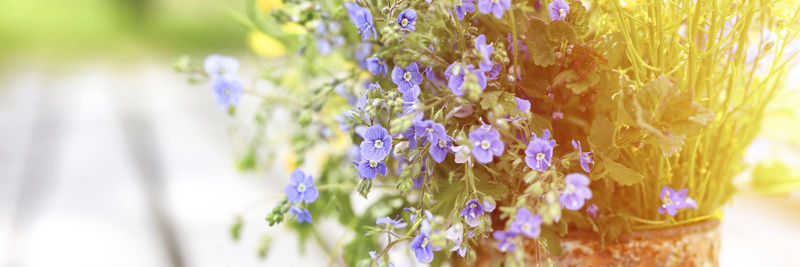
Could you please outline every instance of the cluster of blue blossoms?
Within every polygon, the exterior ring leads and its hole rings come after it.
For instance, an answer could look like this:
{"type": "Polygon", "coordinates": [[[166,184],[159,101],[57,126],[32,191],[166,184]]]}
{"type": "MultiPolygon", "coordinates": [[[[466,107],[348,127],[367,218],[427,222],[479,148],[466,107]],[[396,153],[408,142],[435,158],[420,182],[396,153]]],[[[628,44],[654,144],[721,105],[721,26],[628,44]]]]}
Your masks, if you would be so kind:
{"type": "MultiPolygon", "coordinates": [[[[443,163],[452,152],[455,163],[473,167],[472,159],[479,164],[489,165],[516,147],[505,142],[512,140],[526,143],[524,161],[530,171],[543,173],[554,170],[553,154],[557,144],[549,129],[526,136],[504,136],[495,126],[483,122],[465,130],[466,138],[456,140],[457,132],[450,131],[454,136],[448,134],[447,123],[437,122],[435,117],[425,118],[424,107],[429,103],[419,100],[424,90],[420,87],[426,79],[437,86],[446,87],[454,97],[464,97],[485,90],[489,82],[498,79],[504,67],[497,58],[496,44],[488,43],[485,34],[479,34],[470,45],[480,59],[474,65],[458,60],[451,62],[441,74],[430,67],[415,61],[403,66],[395,65],[390,71],[385,59],[372,55],[373,45],[364,43],[356,48],[355,57],[361,66],[373,75],[385,78],[388,73],[398,92],[402,97],[402,107],[396,117],[410,118],[410,125],[394,135],[368,114],[367,109],[378,106],[382,111],[390,111],[386,104],[371,98],[385,93],[378,81],[371,82],[357,100],[353,95],[348,102],[356,107],[354,113],[362,115],[367,126],[356,126],[353,130],[361,139],[352,162],[362,183],[388,174],[387,156],[392,155],[402,163],[395,169],[401,169],[407,166],[418,166],[424,171],[434,166],[425,166],[427,157],[437,163],[443,163]],[[427,153],[421,166],[410,164],[401,151],[426,147],[427,153]]],[[[517,207],[504,230],[492,230],[491,215],[497,204],[490,196],[471,196],[463,203],[456,204],[459,208],[458,218],[447,228],[445,236],[453,245],[449,250],[464,258],[469,248],[465,239],[474,238],[489,228],[499,251],[512,251],[526,239],[539,238],[544,218],[528,207],[517,207]]],[[[244,89],[241,81],[234,76],[240,67],[236,59],[212,54],[205,60],[205,71],[209,76],[219,106],[228,107],[237,104],[244,89]]],[[[438,226],[431,211],[406,208],[412,225],[409,246],[418,261],[424,263],[432,263],[435,251],[442,249],[433,244],[431,236],[439,232],[433,228],[438,226]]],[[[293,170],[284,191],[290,204],[289,211],[299,223],[312,223],[312,216],[306,207],[320,195],[312,177],[300,170],[293,170]]],[[[575,210],[585,209],[590,216],[596,218],[600,211],[596,204],[585,205],[592,196],[588,175],[579,171],[564,175],[563,188],[559,188],[557,197],[562,209],[575,210]]],[[[511,0],[462,0],[452,7],[452,15],[461,22],[469,12],[477,12],[500,19],[511,7],[511,0]]],[[[374,19],[370,9],[347,1],[344,5],[351,23],[357,28],[362,41],[379,38],[374,19]]],[[[659,197],[663,202],[658,211],[674,216],[680,208],[697,208],[695,201],[688,197],[687,188],[677,192],[666,186],[659,197]]],[[[319,53],[326,54],[343,43],[341,36],[331,36],[330,33],[339,31],[339,25],[333,22],[319,25],[315,32],[319,53]]],[[[413,8],[398,12],[395,22],[404,35],[415,31],[421,18],[413,8]]],[[[589,174],[594,163],[592,151],[584,151],[580,141],[572,140],[571,144],[584,172],[589,174]]],[[[523,98],[515,97],[516,108],[522,116],[508,116],[503,119],[513,124],[531,117],[531,102],[523,98]]],[[[570,6],[563,0],[552,1],[547,9],[552,21],[565,20],[570,6]]],[[[389,232],[409,226],[403,220],[381,217],[375,223],[389,232]]],[[[453,117],[466,118],[472,114],[470,107],[455,111],[453,117]]],[[[512,49],[528,55],[528,47],[517,41],[512,49]]],[[[379,261],[385,252],[371,251],[369,256],[379,261]]],[[[414,188],[421,188],[428,180],[414,179],[414,188]]],[[[345,95],[342,82],[335,91],[345,95]]],[[[509,33],[508,44],[514,43],[509,33]]],[[[434,46],[429,46],[430,53],[434,53],[434,46]]],[[[349,131],[350,127],[344,127],[340,130],[349,131]]]]}

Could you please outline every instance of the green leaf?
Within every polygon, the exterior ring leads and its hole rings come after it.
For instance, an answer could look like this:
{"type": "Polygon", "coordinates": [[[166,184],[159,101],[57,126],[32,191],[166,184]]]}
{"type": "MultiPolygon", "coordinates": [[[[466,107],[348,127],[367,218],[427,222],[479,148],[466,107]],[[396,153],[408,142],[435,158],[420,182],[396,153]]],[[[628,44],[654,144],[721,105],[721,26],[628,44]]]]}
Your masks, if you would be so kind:
{"type": "Polygon", "coordinates": [[[601,154],[600,159],[602,160],[607,172],[606,178],[615,181],[620,184],[626,186],[632,185],[640,182],[644,179],[643,175],[642,175],[634,170],[607,158],[601,154]]]}
{"type": "Polygon", "coordinates": [[[558,21],[552,21],[547,27],[547,33],[548,39],[552,41],[557,43],[566,42],[572,42],[576,40],[577,35],[575,29],[568,23],[564,21],[556,20],[558,21]]]}
{"type": "Polygon", "coordinates": [[[589,32],[589,27],[587,17],[587,13],[586,8],[582,5],[581,1],[572,1],[569,5],[569,12],[566,18],[566,22],[572,25],[577,35],[582,36],[589,32]]]}
{"type": "Polygon", "coordinates": [[[600,66],[606,69],[612,69],[618,66],[620,62],[623,58],[625,51],[625,44],[623,38],[619,32],[616,32],[604,35],[603,35],[598,38],[599,40],[595,46],[595,48],[598,52],[607,62],[607,63],[600,66]]]}
{"type": "Polygon", "coordinates": [[[231,238],[235,241],[237,241],[240,239],[242,226],[243,226],[243,221],[241,217],[242,216],[235,216],[234,218],[234,222],[231,224],[230,229],[231,238]]]}
{"type": "Polygon", "coordinates": [[[557,74],[553,80],[553,86],[559,86],[566,83],[575,81],[577,78],[577,73],[570,69],[568,69],[561,72],[558,75],[557,74]]]}
{"type": "Polygon", "coordinates": [[[348,266],[357,266],[360,260],[369,258],[369,251],[376,250],[374,251],[379,251],[380,248],[373,238],[364,238],[357,234],[343,249],[343,256],[348,266]]]}
{"type": "Polygon", "coordinates": [[[605,242],[615,240],[620,237],[623,233],[632,234],[631,226],[627,218],[620,214],[611,214],[598,218],[597,223],[598,227],[600,231],[600,235],[603,246],[604,246],[605,242]]]}
{"type": "Polygon", "coordinates": [[[586,91],[588,88],[597,84],[600,78],[595,72],[590,72],[584,78],[577,81],[566,84],[566,87],[572,90],[574,94],[578,95],[586,91]]]}
{"type": "Polygon", "coordinates": [[[592,150],[598,152],[606,154],[612,149],[614,135],[615,133],[615,126],[606,116],[598,115],[594,120],[592,124],[590,135],[588,137],[588,141],[590,145],[592,150]]]}
{"type": "Polygon", "coordinates": [[[548,250],[550,254],[556,257],[560,257],[563,252],[560,244],[560,240],[552,226],[542,226],[541,230],[540,239],[546,241],[546,245],[548,250]]]}
{"type": "Polygon", "coordinates": [[[496,199],[502,199],[507,194],[509,190],[504,184],[490,181],[476,180],[476,186],[478,190],[496,199]]]}
{"type": "Polygon", "coordinates": [[[547,38],[547,25],[542,19],[534,18],[529,20],[527,28],[528,34],[525,43],[528,47],[533,59],[534,63],[535,64],[543,67],[551,65],[555,62],[555,55],[553,52],[553,48],[547,38]]]}
{"type": "Polygon", "coordinates": [[[485,92],[481,95],[481,99],[480,104],[483,110],[489,110],[496,106],[500,95],[503,91],[491,91],[489,92],[485,92]]]}

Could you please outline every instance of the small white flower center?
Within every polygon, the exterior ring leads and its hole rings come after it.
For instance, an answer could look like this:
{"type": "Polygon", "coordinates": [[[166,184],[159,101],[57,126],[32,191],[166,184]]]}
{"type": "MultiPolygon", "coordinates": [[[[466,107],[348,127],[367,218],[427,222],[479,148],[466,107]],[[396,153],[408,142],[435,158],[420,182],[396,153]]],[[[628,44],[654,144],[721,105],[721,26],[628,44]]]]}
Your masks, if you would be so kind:
{"type": "Polygon", "coordinates": [[[423,237],[422,243],[421,241],[420,247],[426,247],[428,245],[429,241],[427,237],[425,237],[424,239],[423,237]]]}
{"type": "Polygon", "coordinates": [[[474,203],[471,203],[469,207],[471,208],[469,209],[473,209],[477,207],[478,206],[474,203]]]}
{"type": "Polygon", "coordinates": [[[561,7],[558,11],[560,18],[564,19],[566,16],[566,10],[562,8],[561,7]]]}
{"type": "Polygon", "coordinates": [[[407,18],[403,18],[402,23],[401,21],[401,25],[405,27],[406,26],[408,25],[408,20],[407,18]]]}
{"type": "Polygon", "coordinates": [[[576,188],[575,187],[574,185],[570,184],[568,184],[565,189],[565,194],[570,194],[574,193],[576,188]]]}
{"type": "Polygon", "coordinates": [[[377,166],[378,164],[378,162],[373,160],[370,160],[369,162],[369,166],[373,168],[377,166]]]}
{"type": "Polygon", "coordinates": [[[407,71],[408,72],[405,72],[403,77],[405,81],[410,81],[412,77],[412,74],[411,73],[407,71]]]}
{"type": "Polygon", "coordinates": [[[524,223],[523,225],[522,223],[521,230],[524,232],[529,232],[531,229],[531,227],[529,223],[524,223]]]}
{"type": "Polygon", "coordinates": [[[224,94],[226,95],[230,95],[230,89],[225,88],[227,89],[224,90],[224,94]]]}
{"type": "Polygon", "coordinates": [[[499,3],[499,0],[491,0],[492,3],[499,3]]]}
{"type": "Polygon", "coordinates": [[[374,147],[377,148],[383,148],[383,144],[382,140],[375,140],[374,143],[374,147]]]}
{"type": "Polygon", "coordinates": [[[302,193],[306,191],[307,187],[302,183],[301,183],[299,184],[298,184],[296,189],[297,189],[298,192],[302,193]]]}
{"type": "Polygon", "coordinates": [[[491,147],[491,143],[487,140],[483,140],[482,142],[481,140],[480,147],[483,149],[489,149],[491,147]]]}
{"type": "Polygon", "coordinates": [[[446,146],[447,142],[443,140],[441,140],[438,142],[438,146],[441,148],[444,148],[446,146]]]}
{"type": "Polygon", "coordinates": [[[536,154],[536,159],[539,160],[540,160],[540,161],[545,159],[545,154],[541,152],[536,154]]]}

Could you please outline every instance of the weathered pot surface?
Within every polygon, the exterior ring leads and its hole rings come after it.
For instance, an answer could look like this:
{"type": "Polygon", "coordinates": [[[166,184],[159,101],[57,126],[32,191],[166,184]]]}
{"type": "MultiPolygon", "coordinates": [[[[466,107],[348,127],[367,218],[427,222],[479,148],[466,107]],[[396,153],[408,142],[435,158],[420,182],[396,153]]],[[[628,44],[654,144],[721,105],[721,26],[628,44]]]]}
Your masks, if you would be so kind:
{"type": "Polygon", "coordinates": [[[571,232],[561,238],[563,255],[556,260],[556,266],[717,266],[720,244],[719,220],[708,220],[702,222],[681,226],[663,229],[636,231],[631,235],[625,235],[615,241],[606,242],[604,248],[596,233],[590,232],[571,232]]]}

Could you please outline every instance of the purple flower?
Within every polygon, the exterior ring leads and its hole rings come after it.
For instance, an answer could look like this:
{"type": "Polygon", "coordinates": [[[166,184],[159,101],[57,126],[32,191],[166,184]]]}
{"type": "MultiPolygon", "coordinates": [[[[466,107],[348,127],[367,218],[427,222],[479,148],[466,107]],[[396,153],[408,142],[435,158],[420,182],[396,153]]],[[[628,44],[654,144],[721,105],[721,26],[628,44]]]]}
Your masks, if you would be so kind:
{"type": "Polygon", "coordinates": [[[476,9],[473,0],[462,0],[460,5],[454,5],[453,9],[454,7],[455,14],[458,20],[463,20],[464,17],[467,12],[474,12],[476,9]]]}
{"type": "Polygon", "coordinates": [[[467,246],[462,246],[463,238],[463,225],[459,223],[456,223],[449,228],[446,232],[445,235],[446,238],[454,243],[454,246],[449,250],[452,252],[456,250],[459,256],[464,257],[466,253],[467,246]]]}
{"type": "Polygon", "coordinates": [[[545,128],[541,138],[537,138],[536,134],[533,133],[530,141],[525,151],[526,155],[526,163],[532,170],[546,171],[551,164],[553,149],[556,144],[556,140],[551,140],[549,130],[545,128]]]}
{"type": "Polygon", "coordinates": [[[552,22],[553,21],[560,20],[564,21],[566,17],[569,12],[569,5],[567,4],[565,0],[555,0],[548,5],[548,11],[552,22]]]}
{"type": "Polygon", "coordinates": [[[379,174],[385,176],[388,172],[387,166],[384,162],[372,160],[368,160],[364,159],[359,162],[353,162],[356,166],[359,175],[364,178],[369,179],[374,179],[379,174]]]}
{"type": "Polygon", "coordinates": [[[472,228],[478,226],[480,223],[480,216],[484,211],[482,206],[480,202],[476,199],[470,199],[466,204],[459,214],[460,216],[464,216],[465,222],[472,228]]]}
{"type": "Polygon", "coordinates": [[[695,210],[697,209],[697,204],[695,200],[690,197],[687,197],[685,200],[686,206],[687,208],[691,208],[695,210]]]}
{"type": "Polygon", "coordinates": [[[318,191],[315,187],[313,183],[313,178],[309,175],[307,175],[302,171],[298,169],[293,171],[290,175],[290,179],[289,183],[285,186],[284,191],[290,201],[296,203],[302,203],[300,202],[310,203],[314,202],[318,196],[318,191]]]}
{"type": "Polygon", "coordinates": [[[443,138],[439,138],[435,141],[431,141],[431,145],[429,149],[429,153],[432,158],[438,163],[443,162],[447,155],[451,150],[453,138],[446,136],[443,138]]]}
{"type": "Polygon", "coordinates": [[[498,241],[498,249],[502,252],[506,252],[512,250],[516,247],[516,243],[512,239],[517,236],[517,234],[509,231],[501,231],[499,230],[492,233],[494,239],[498,241]]]}
{"type": "Polygon", "coordinates": [[[366,59],[366,67],[368,71],[374,75],[380,75],[382,74],[384,78],[385,76],[388,68],[384,60],[376,57],[371,57],[366,59]]]}
{"type": "Polygon", "coordinates": [[[504,143],[500,140],[500,136],[498,131],[485,126],[483,126],[469,134],[469,138],[473,143],[472,154],[478,162],[485,164],[491,162],[493,158],[493,155],[499,157],[504,152],[504,143]]]}
{"type": "Polygon", "coordinates": [[[517,210],[515,220],[511,223],[509,227],[511,232],[523,235],[530,238],[535,238],[539,236],[540,232],[540,226],[542,222],[542,218],[537,214],[533,214],[526,208],[522,207],[517,210]]]}
{"type": "Polygon", "coordinates": [[[291,206],[289,212],[295,216],[296,218],[298,223],[309,223],[309,225],[312,221],[312,217],[310,213],[307,209],[301,209],[294,206],[291,206]]]}
{"type": "Polygon", "coordinates": [[[584,199],[592,199],[592,191],[588,187],[590,181],[588,177],[581,173],[570,173],[572,174],[567,174],[565,179],[567,184],[559,199],[562,205],[566,208],[572,210],[579,210],[584,204],[584,199]]]}
{"type": "MultiPolygon", "coordinates": [[[[665,186],[661,190],[660,197],[663,204],[659,206],[658,211],[661,215],[662,214],[666,213],[672,216],[676,215],[678,210],[682,209],[687,207],[686,199],[688,194],[688,189],[685,188],[680,190],[676,193],[671,187],[665,186]]],[[[696,202],[692,204],[696,206],[696,202]]]]}
{"type": "Polygon", "coordinates": [[[422,138],[419,144],[424,145],[426,141],[430,141],[434,143],[447,138],[446,132],[444,126],[431,120],[422,120],[413,124],[415,133],[416,136],[422,138]]]}
{"type": "Polygon", "coordinates": [[[204,61],[204,68],[207,74],[213,77],[214,76],[233,75],[237,73],[239,68],[239,62],[235,58],[214,54],[207,57],[204,61]]]}
{"type": "Polygon", "coordinates": [[[232,105],[237,105],[244,90],[241,81],[234,77],[230,75],[222,75],[218,76],[212,76],[211,86],[214,93],[216,97],[216,102],[219,107],[226,108],[232,105]]]}
{"type": "MultiPolygon", "coordinates": [[[[403,111],[402,115],[415,114],[411,122],[416,122],[423,119],[423,112],[421,104],[418,99],[418,94],[416,97],[413,93],[404,94],[402,95],[403,103],[403,111]]],[[[410,129],[413,127],[409,127],[410,129]]]]}
{"type": "Polygon", "coordinates": [[[510,8],[511,4],[511,0],[478,0],[478,8],[482,14],[486,14],[491,12],[495,17],[499,19],[503,16],[504,12],[510,8]]]}
{"type": "Polygon", "coordinates": [[[410,91],[416,99],[420,92],[419,84],[423,81],[423,77],[419,70],[418,66],[416,62],[409,64],[406,68],[402,68],[398,66],[395,66],[391,74],[393,82],[398,86],[398,90],[404,95],[410,91]]]}
{"type": "Polygon", "coordinates": [[[380,161],[384,159],[390,153],[392,144],[392,139],[387,130],[380,125],[376,124],[363,130],[363,132],[359,133],[365,140],[361,142],[360,146],[361,150],[362,159],[380,161]]]}
{"type": "Polygon", "coordinates": [[[481,34],[475,40],[475,48],[479,53],[483,60],[479,64],[479,69],[484,72],[492,70],[494,64],[491,60],[491,56],[493,52],[494,48],[491,44],[487,45],[486,43],[486,39],[485,35],[481,34]]]}
{"type": "Polygon", "coordinates": [[[397,228],[398,229],[403,228],[407,226],[407,225],[408,224],[403,222],[402,218],[396,219],[392,219],[389,217],[381,217],[376,220],[376,224],[379,225],[392,225],[393,228],[397,228]]]}
{"type": "Polygon", "coordinates": [[[422,263],[431,263],[434,257],[433,253],[434,249],[429,238],[431,231],[430,226],[427,220],[423,220],[421,223],[420,230],[419,234],[410,242],[410,247],[418,261],[422,263]]]}
{"type": "MultiPolygon", "coordinates": [[[[530,54],[528,48],[518,36],[517,48],[521,53],[522,51],[522,57],[525,58],[529,58],[530,54]]],[[[514,47],[510,44],[513,44],[513,37],[511,33],[507,33],[507,39],[509,44],[507,48],[509,52],[513,57],[514,54],[514,47]]]]}
{"type": "Polygon", "coordinates": [[[530,112],[531,106],[530,100],[529,102],[528,100],[521,98],[517,97],[516,96],[515,101],[517,105],[517,109],[521,112],[525,113],[526,112],[530,112]]]}
{"type": "Polygon", "coordinates": [[[400,27],[405,30],[412,31],[416,30],[415,29],[415,22],[417,18],[417,16],[416,12],[412,9],[406,9],[399,14],[397,18],[397,22],[400,27]]]}
{"type": "Polygon", "coordinates": [[[592,158],[592,153],[591,151],[583,152],[582,150],[580,141],[578,141],[572,140],[572,145],[577,151],[578,149],[579,157],[582,169],[586,172],[590,172],[590,169],[588,164],[594,164],[594,162],[592,158]]]}
{"type": "Polygon", "coordinates": [[[465,68],[460,62],[453,62],[445,71],[445,76],[448,81],[448,87],[453,94],[457,96],[464,96],[463,85],[467,75],[475,75],[477,79],[478,84],[482,90],[486,88],[486,78],[484,72],[475,69],[473,65],[467,65],[465,68]]]}
{"type": "Polygon", "coordinates": [[[348,11],[348,15],[350,19],[359,30],[359,32],[362,36],[362,40],[366,40],[370,38],[370,34],[377,40],[377,33],[374,27],[373,18],[369,9],[360,6],[354,3],[347,3],[347,1],[344,5],[348,11]]]}
{"type": "Polygon", "coordinates": [[[365,69],[367,68],[366,63],[366,58],[370,56],[372,54],[372,50],[373,46],[371,43],[367,42],[361,42],[363,43],[359,44],[354,53],[354,59],[358,62],[359,66],[365,69]]]}
{"type": "Polygon", "coordinates": [[[586,209],[587,215],[588,213],[591,217],[596,219],[597,217],[597,213],[599,210],[599,208],[595,203],[588,205],[586,209]]]}

